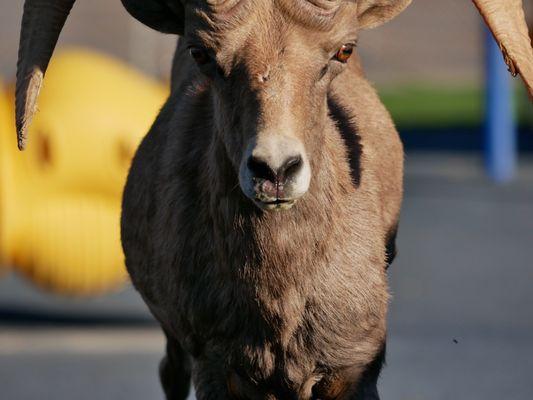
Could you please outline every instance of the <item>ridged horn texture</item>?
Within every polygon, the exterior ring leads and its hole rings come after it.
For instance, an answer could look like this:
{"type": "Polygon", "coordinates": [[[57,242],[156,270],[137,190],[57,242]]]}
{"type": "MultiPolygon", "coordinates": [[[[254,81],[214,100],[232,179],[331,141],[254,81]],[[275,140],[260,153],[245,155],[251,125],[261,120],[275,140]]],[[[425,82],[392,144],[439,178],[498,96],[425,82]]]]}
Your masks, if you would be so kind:
{"type": "Polygon", "coordinates": [[[509,68],[509,70],[514,76],[520,74],[528,90],[531,99],[533,99],[533,50],[529,36],[522,4],[522,0],[472,0],[480,12],[501,48],[505,61],[509,68]]]}
{"type": "Polygon", "coordinates": [[[223,6],[227,5],[231,6],[243,0],[206,0],[207,4],[211,6],[223,6]]]}
{"type": "Polygon", "coordinates": [[[340,3],[340,0],[308,0],[311,4],[327,11],[331,11],[339,7],[340,3]]]}
{"type": "Polygon", "coordinates": [[[245,0],[207,0],[206,2],[208,6],[212,9],[222,13],[229,11],[243,1],[247,1],[245,0]]]}
{"type": "Polygon", "coordinates": [[[16,96],[16,124],[19,150],[26,148],[28,127],[36,111],[37,100],[45,73],[62,28],[71,10],[75,0],[26,0],[24,6],[17,69],[16,96]]]}

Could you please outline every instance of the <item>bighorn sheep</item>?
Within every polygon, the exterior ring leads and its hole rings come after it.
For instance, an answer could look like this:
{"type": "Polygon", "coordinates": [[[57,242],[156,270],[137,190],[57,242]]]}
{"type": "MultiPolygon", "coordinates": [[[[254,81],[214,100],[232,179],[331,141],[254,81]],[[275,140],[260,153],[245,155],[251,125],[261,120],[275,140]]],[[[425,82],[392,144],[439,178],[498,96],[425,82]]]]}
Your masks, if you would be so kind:
{"type": "MultiPolygon", "coordinates": [[[[377,382],[385,352],[387,293],[386,264],[392,260],[402,194],[402,146],[390,117],[364,76],[354,52],[358,30],[374,27],[396,16],[411,0],[121,0],[130,13],[145,24],[160,31],[182,35],[174,59],[171,96],[136,154],[124,193],[121,236],[132,281],[167,334],[167,355],[161,365],[161,379],[168,399],[186,399],[191,375],[199,399],[378,399],[377,382]]],[[[46,67],[73,0],[26,0],[22,29],[17,90],[17,120],[20,148],[25,146],[26,134],[46,67]]],[[[531,85],[531,47],[525,40],[521,1],[476,1],[501,42],[509,65],[531,85]]]]}

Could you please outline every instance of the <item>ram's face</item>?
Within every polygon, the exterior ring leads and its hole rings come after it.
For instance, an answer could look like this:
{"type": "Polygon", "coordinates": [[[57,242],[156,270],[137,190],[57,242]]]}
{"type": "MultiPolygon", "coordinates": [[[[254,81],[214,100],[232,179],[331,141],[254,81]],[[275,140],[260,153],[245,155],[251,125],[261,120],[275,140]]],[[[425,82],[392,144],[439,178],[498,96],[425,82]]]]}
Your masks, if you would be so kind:
{"type": "Polygon", "coordinates": [[[320,6],[304,0],[291,0],[277,1],[257,1],[225,2],[224,6],[202,8],[196,3],[185,8],[185,39],[199,70],[212,84],[216,107],[216,126],[237,173],[242,191],[261,209],[288,209],[308,190],[311,178],[311,155],[323,140],[324,123],[327,115],[327,91],[331,81],[343,71],[355,47],[357,35],[357,8],[355,3],[326,2],[320,6]]]}

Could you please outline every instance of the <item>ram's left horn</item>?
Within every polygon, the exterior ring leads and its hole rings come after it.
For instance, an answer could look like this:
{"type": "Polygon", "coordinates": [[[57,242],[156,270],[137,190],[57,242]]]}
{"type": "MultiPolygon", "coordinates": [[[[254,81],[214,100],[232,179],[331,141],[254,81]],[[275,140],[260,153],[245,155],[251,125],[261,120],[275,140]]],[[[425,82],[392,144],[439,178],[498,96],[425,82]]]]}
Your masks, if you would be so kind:
{"type": "Polygon", "coordinates": [[[26,0],[24,6],[17,70],[16,97],[16,121],[18,144],[19,149],[23,150],[26,146],[27,140],[27,131],[37,107],[37,100],[45,73],[62,28],[71,10],[75,0],[26,0]]]}

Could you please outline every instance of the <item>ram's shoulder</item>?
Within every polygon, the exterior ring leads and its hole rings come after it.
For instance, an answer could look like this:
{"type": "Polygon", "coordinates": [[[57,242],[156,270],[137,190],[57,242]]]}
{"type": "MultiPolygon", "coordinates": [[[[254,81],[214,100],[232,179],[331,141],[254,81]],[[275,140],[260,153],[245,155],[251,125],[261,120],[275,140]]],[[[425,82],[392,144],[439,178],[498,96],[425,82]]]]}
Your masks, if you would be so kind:
{"type": "Polygon", "coordinates": [[[134,274],[135,266],[150,255],[150,236],[145,233],[150,231],[151,217],[155,211],[157,202],[155,197],[157,182],[157,177],[160,173],[161,165],[160,155],[163,149],[167,147],[168,137],[168,131],[167,127],[171,120],[174,100],[169,98],[149,131],[140,144],[133,159],[123,193],[121,221],[121,232],[122,244],[127,256],[126,263],[129,271],[134,274]]]}

